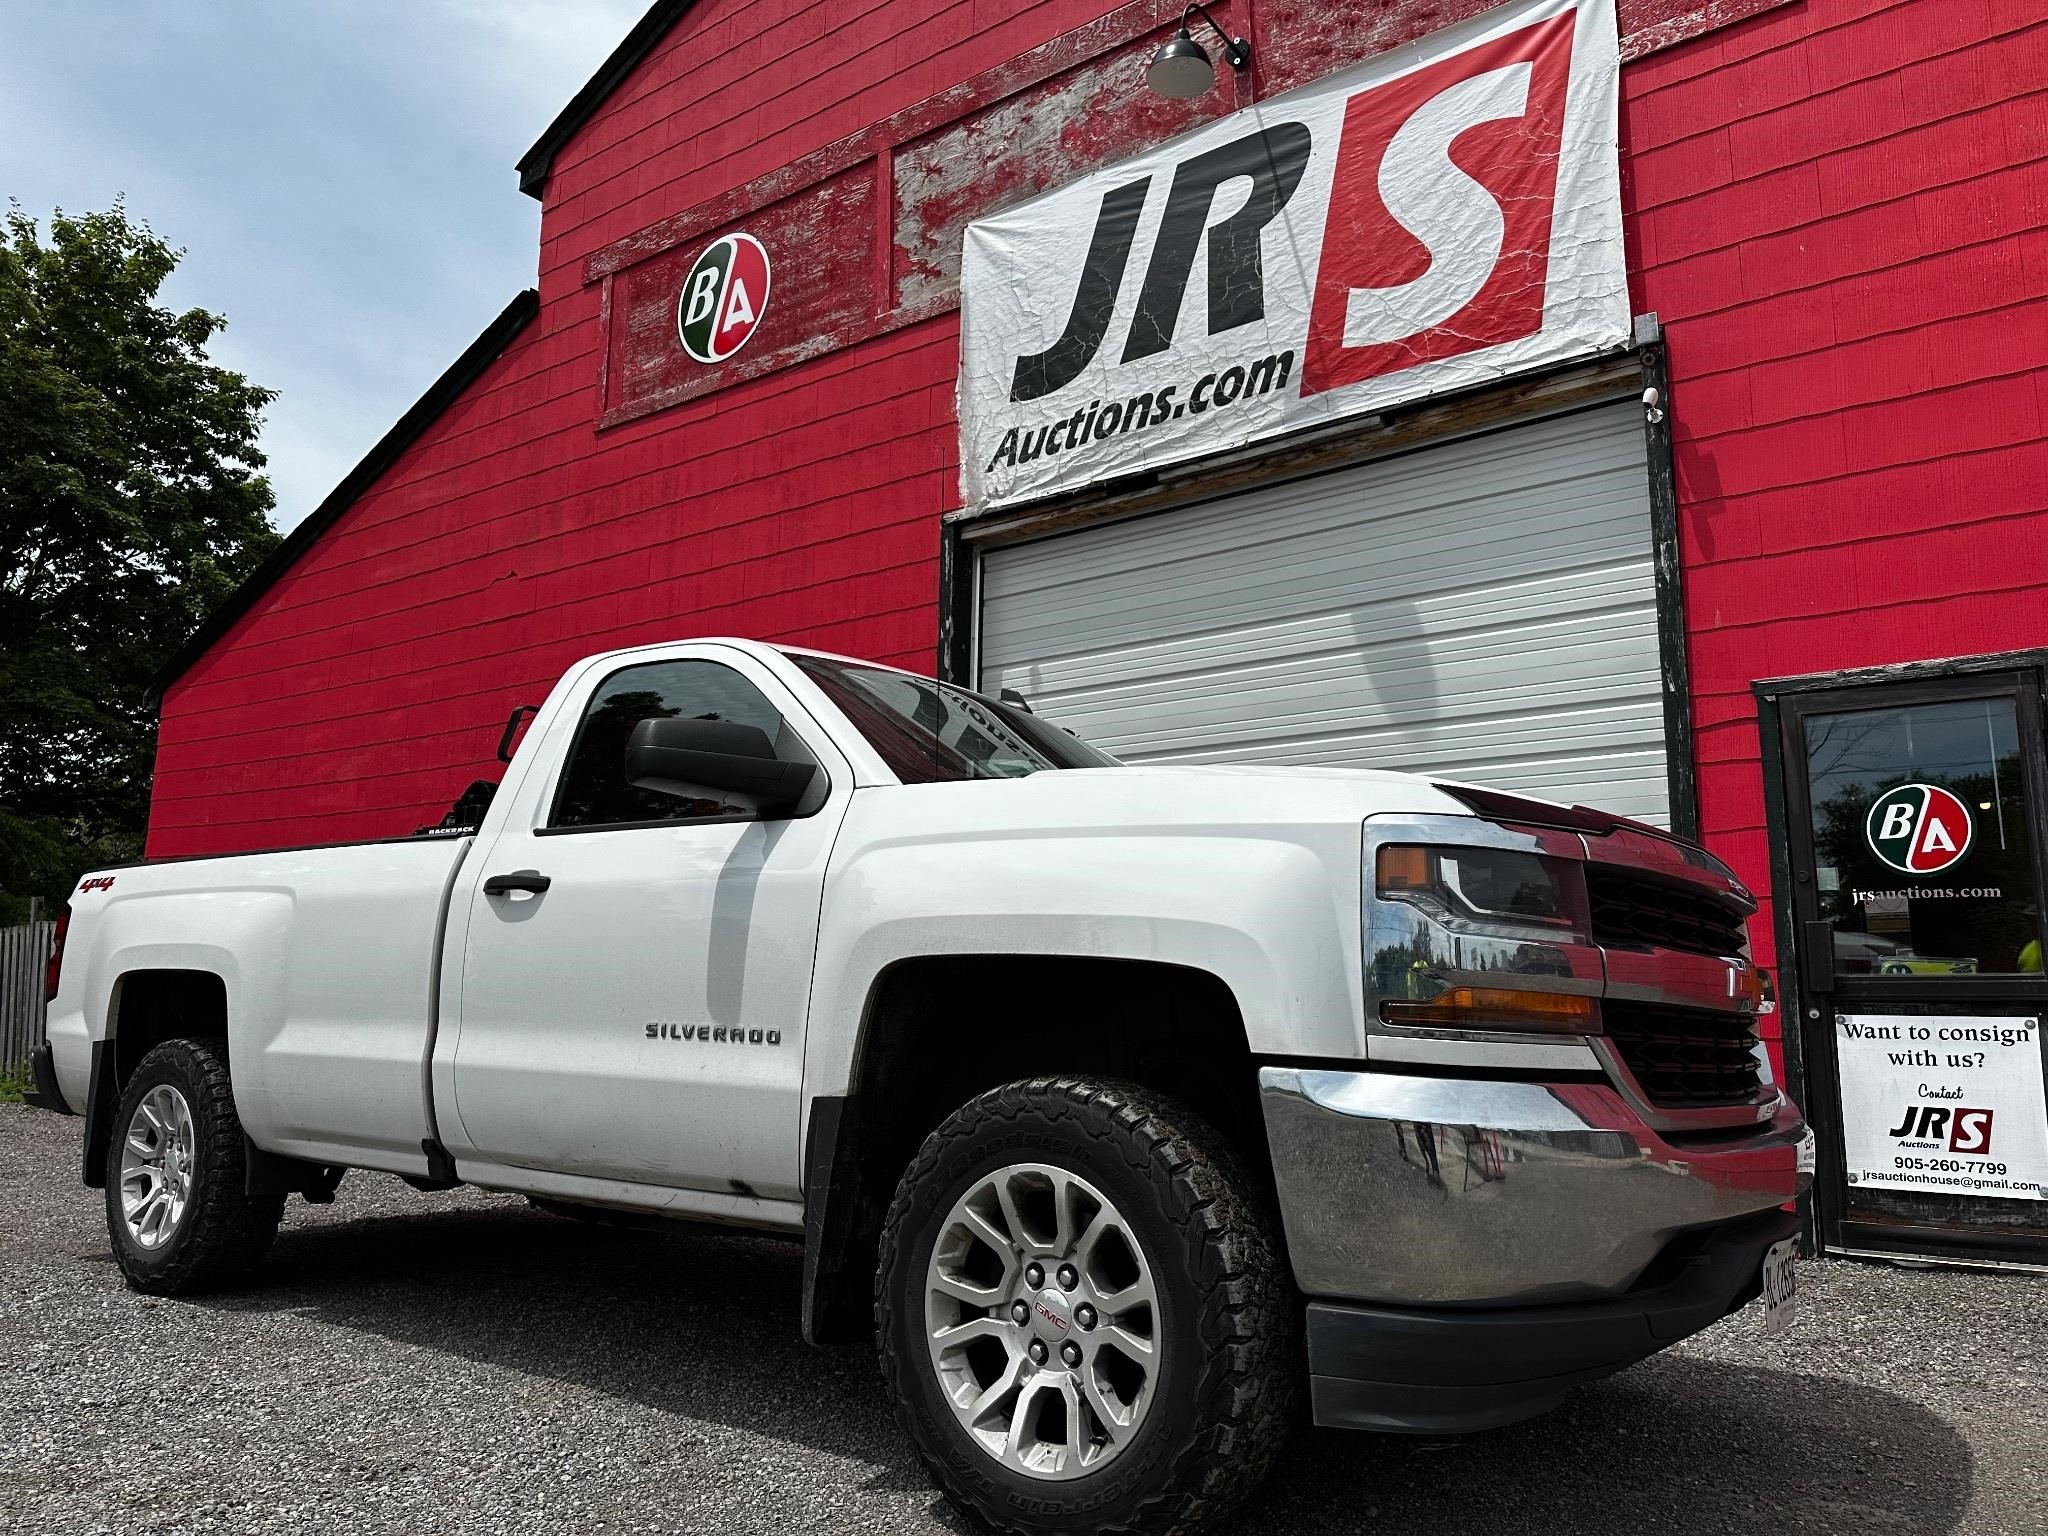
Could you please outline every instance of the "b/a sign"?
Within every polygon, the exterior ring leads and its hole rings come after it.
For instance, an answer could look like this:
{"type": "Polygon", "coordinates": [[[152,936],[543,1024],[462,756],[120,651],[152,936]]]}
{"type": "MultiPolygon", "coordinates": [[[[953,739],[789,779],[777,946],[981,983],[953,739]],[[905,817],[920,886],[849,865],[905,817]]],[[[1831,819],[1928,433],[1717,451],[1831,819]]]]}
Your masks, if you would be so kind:
{"type": "Polygon", "coordinates": [[[1527,0],[1231,116],[968,227],[963,255],[961,412],[964,494],[970,506],[1008,504],[1517,373],[1625,343],[1629,325],[1616,155],[1618,56],[1612,0],[1527,0]]]}

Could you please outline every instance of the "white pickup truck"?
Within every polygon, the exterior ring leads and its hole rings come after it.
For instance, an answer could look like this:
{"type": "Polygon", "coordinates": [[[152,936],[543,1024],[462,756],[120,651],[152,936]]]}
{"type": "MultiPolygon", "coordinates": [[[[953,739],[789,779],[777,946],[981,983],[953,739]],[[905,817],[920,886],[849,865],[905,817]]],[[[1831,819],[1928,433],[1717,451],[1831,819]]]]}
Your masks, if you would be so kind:
{"type": "Polygon", "coordinates": [[[131,1286],[165,1294],[221,1282],[259,1259],[291,1194],[324,1201],[349,1167],[525,1194],[558,1213],[630,1212],[802,1234],[807,1337],[873,1337],[903,1424],[944,1489],[1003,1531],[1178,1531],[1217,1517],[1269,1469],[1304,1390],[1316,1423],[1432,1433],[1493,1427],[1553,1406],[1572,1385],[1625,1367],[1784,1284],[1807,1137],[1755,1038],[1758,979],[1744,948],[1752,897],[1714,857],[1658,831],[1584,809],[1373,771],[1120,765],[1020,707],[863,662],[737,640],[701,640],[605,654],[575,665],[539,710],[498,786],[475,785],[443,828],[394,840],[115,867],[81,882],[58,945],[39,1098],[86,1116],[84,1181],[103,1188],[113,1248],[131,1286]]]}

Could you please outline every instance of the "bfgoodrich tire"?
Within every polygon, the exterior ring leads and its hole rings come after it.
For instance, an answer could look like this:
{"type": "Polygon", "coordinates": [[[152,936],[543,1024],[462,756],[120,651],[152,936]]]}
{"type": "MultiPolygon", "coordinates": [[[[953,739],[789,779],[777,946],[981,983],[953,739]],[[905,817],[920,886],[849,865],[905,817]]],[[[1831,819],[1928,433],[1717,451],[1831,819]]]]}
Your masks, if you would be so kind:
{"type": "Polygon", "coordinates": [[[284,1195],[278,1191],[252,1195],[248,1190],[246,1141],[234,1104],[224,1044],[210,1039],[176,1039],[157,1046],[145,1056],[121,1097],[115,1117],[106,1173],[105,1204],[112,1249],[128,1285],[141,1292],[163,1295],[197,1292],[238,1276],[254,1265],[272,1242],[281,1218],[284,1195]]]}
{"type": "Polygon", "coordinates": [[[1055,1077],[1010,1084],[970,1101],[928,1138],[900,1182],[881,1236],[875,1301],[881,1367],[903,1422],[933,1476],[953,1499],[993,1529],[1017,1534],[1184,1532],[1222,1517],[1268,1474],[1286,1435],[1299,1386],[1295,1310],[1269,1210],[1223,1139],[1182,1104],[1136,1086],[1089,1078],[1055,1077]]]}

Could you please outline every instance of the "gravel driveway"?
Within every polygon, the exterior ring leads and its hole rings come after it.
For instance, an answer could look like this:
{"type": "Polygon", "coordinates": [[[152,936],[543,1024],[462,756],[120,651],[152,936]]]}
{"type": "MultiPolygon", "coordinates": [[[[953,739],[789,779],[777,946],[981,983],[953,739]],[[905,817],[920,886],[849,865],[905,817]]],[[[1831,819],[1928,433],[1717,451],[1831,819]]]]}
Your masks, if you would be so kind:
{"type": "MultiPolygon", "coordinates": [[[[271,1260],[244,1289],[191,1302],[145,1300],[124,1289],[108,1256],[98,1196],[77,1182],[79,1121],[0,1105],[0,1530],[23,1533],[245,1531],[368,1533],[740,1532],[957,1533],[967,1528],[931,1491],[887,1416],[871,1359],[861,1350],[812,1351],[798,1338],[799,1250],[793,1243],[593,1229],[473,1190],[425,1197],[386,1177],[353,1173],[332,1208],[293,1202],[271,1260]]],[[[1830,1263],[1805,1267],[1802,1319],[1784,1340],[1763,1337],[1755,1310],[1573,1399],[1546,1419],[1448,1443],[1305,1431],[1231,1536],[1362,1531],[1460,1533],[1844,1532],[1849,1534],[2048,1531],[2048,1286],[2027,1279],[1830,1263]]]]}

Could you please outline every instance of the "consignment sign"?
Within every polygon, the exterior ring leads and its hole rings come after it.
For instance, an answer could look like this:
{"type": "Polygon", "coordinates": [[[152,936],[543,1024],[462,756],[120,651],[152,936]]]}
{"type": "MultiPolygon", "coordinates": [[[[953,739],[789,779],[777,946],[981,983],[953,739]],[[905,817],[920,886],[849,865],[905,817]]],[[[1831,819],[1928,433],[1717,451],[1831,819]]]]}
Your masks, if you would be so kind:
{"type": "Polygon", "coordinates": [[[2007,1199],[2048,1200],[2048,1103],[2044,1103],[2044,1069],[2040,1019],[2036,1016],[1840,1015],[1836,1021],[1836,1047],[1841,1085],[1846,1174],[1849,1185],[2007,1199]]]}
{"type": "Polygon", "coordinates": [[[1506,8],[1213,123],[1147,153],[968,226],[963,257],[962,427],[964,496],[972,506],[1011,503],[1506,376],[1625,343],[1629,325],[1616,155],[1617,48],[1612,0],[1535,0],[1506,8]]]}

